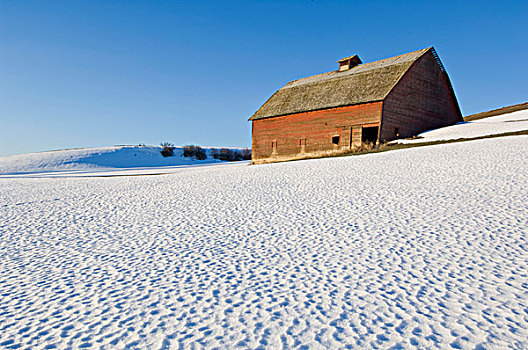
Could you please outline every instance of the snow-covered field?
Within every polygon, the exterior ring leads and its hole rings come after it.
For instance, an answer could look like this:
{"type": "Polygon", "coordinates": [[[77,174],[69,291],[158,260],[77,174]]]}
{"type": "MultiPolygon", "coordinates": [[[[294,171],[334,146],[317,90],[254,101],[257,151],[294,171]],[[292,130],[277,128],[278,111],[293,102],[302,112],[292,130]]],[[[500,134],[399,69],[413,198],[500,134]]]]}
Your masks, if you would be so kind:
{"type": "Polygon", "coordinates": [[[0,348],[216,348],[444,348],[528,348],[528,339],[528,135],[424,147],[367,155],[254,166],[240,165],[183,168],[166,175],[89,178],[0,178],[0,348]]]}
{"type": "MultiPolygon", "coordinates": [[[[6,157],[0,157],[0,177],[54,177],[75,176],[79,177],[90,176],[104,176],[125,175],[169,173],[182,167],[226,164],[212,157],[212,148],[204,148],[208,158],[204,160],[197,160],[191,157],[183,157],[183,147],[175,147],[173,157],[163,157],[160,152],[162,148],[158,146],[113,146],[111,147],[72,149],[15,155],[6,157]]],[[[233,151],[237,148],[228,148],[233,151]]]]}
{"type": "Polygon", "coordinates": [[[506,133],[528,130],[528,109],[473,121],[461,123],[455,125],[429,131],[420,134],[418,138],[410,140],[403,139],[394,141],[396,143],[418,143],[465,138],[473,138],[491,135],[496,135],[506,133]]]}

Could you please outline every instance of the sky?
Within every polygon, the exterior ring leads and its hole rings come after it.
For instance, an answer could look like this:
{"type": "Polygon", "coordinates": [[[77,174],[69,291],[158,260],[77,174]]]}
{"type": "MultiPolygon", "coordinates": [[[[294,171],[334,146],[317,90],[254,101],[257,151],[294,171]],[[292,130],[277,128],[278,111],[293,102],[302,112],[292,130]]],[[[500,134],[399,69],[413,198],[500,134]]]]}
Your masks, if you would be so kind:
{"type": "Polygon", "coordinates": [[[134,144],[158,145],[163,142],[185,145],[251,147],[251,126],[247,119],[278,89],[291,80],[337,69],[337,59],[357,53],[364,63],[428,47],[434,46],[448,72],[464,115],[528,101],[528,1],[316,1],[83,1],[19,1],[0,0],[0,156],[59,149],[134,144]]]}

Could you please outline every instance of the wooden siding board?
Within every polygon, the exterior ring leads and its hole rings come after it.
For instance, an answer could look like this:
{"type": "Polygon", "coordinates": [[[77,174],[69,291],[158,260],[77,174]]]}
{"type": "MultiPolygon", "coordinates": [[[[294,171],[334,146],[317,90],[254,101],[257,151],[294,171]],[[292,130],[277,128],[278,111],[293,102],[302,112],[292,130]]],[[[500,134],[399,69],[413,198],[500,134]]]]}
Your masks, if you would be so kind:
{"type": "Polygon", "coordinates": [[[385,99],[383,106],[383,116],[380,133],[380,140],[386,141],[398,138],[413,136],[424,131],[454,124],[462,120],[458,112],[457,102],[452,96],[447,82],[432,53],[428,52],[415,62],[385,99]],[[399,137],[394,136],[395,127],[399,129],[399,137]]]}
{"type": "Polygon", "coordinates": [[[283,157],[293,157],[303,153],[313,153],[323,151],[332,151],[350,147],[350,134],[352,126],[363,125],[379,125],[381,120],[382,102],[375,102],[357,105],[300,113],[292,115],[263,119],[253,120],[252,137],[253,150],[252,151],[253,161],[267,159],[272,156],[272,141],[277,141],[277,155],[283,157]],[[340,135],[340,141],[338,146],[332,145],[332,136],[340,135]],[[298,144],[300,139],[306,139],[306,145],[302,147],[298,144]]]}

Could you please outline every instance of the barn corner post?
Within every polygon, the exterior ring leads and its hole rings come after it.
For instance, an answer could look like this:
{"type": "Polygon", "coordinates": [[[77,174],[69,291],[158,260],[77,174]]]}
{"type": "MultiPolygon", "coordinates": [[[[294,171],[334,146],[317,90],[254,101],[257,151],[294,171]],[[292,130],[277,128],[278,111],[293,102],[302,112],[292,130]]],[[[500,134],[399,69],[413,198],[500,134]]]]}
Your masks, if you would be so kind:
{"type": "Polygon", "coordinates": [[[380,146],[381,142],[382,144],[383,142],[381,139],[381,133],[383,126],[383,115],[384,105],[382,101],[380,117],[380,122],[377,135],[375,146],[376,148],[380,146]]]}
{"type": "Polygon", "coordinates": [[[254,142],[254,123],[255,122],[251,121],[251,160],[250,164],[252,165],[255,164],[254,159],[254,151],[255,147],[254,142]]]}
{"type": "Polygon", "coordinates": [[[456,123],[459,119],[456,112],[458,104],[446,73],[432,47],[364,64],[357,54],[339,60],[337,70],[292,81],[274,93],[249,119],[252,123],[252,164],[324,156],[351,151],[367,143],[375,147],[384,142],[403,137],[411,136],[429,129],[456,123]]]}

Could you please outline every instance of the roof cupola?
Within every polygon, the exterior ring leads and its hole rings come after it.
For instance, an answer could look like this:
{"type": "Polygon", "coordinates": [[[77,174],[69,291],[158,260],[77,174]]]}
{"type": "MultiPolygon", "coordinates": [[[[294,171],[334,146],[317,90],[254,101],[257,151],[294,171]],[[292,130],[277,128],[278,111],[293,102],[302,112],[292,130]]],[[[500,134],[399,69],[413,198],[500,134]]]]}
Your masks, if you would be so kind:
{"type": "Polygon", "coordinates": [[[355,55],[343,58],[338,61],[339,65],[339,71],[343,71],[348,70],[362,63],[362,62],[358,55],[355,55]]]}

